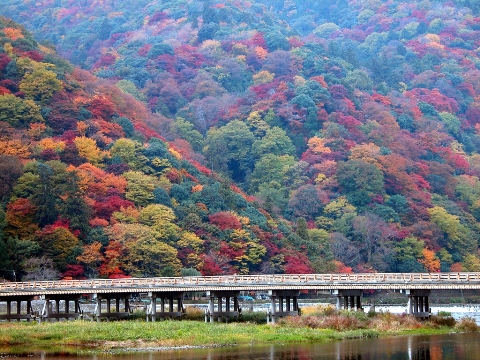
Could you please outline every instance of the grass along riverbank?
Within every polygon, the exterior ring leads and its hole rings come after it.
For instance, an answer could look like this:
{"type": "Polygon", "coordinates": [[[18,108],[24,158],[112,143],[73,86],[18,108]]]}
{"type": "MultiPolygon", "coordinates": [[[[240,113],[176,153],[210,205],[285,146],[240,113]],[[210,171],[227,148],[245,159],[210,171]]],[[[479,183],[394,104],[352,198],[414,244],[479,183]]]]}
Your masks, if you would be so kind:
{"type": "MultiPolygon", "coordinates": [[[[389,313],[368,314],[342,311],[338,312],[328,307],[310,310],[306,309],[301,317],[286,318],[275,325],[257,324],[258,318],[254,313],[244,315],[244,319],[250,316],[253,322],[211,323],[189,320],[148,323],[140,319],[97,323],[90,321],[78,321],[47,323],[0,323],[0,343],[4,348],[0,350],[14,352],[18,349],[40,349],[48,351],[65,351],[73,353],[84,353],[110,351],[126,351],[136,349],[147,349],[170,348],[189,346],[204,347],[256,344],[282,344],[306,342],[315,342],[353,338],[376,337],[386,335],[425,334],[440,334],[463,331],[477,331],[477,325],[468,318],[457,323],[450,317],[435,317],[430,321],[419,321],[409,316],[394,315],[389,313]]],[[[196,314],[190,314],[186,317],[194,318],[196,314]]]]}

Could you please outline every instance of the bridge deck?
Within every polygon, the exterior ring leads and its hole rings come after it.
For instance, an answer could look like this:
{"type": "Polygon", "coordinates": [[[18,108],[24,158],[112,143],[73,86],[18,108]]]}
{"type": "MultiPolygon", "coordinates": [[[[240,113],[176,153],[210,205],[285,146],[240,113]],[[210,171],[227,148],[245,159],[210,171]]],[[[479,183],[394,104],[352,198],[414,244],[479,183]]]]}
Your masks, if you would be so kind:
{"type": "Polygon", "coordinates": [[[16,282],[10,282],[0,283],[0,297],[26,295],[69,294],[113,293],[164,292],[178,291],[199,292],[221,290],[234,290],[238,291],[249,290],[257,291],[262,290],[310,290],[370,289],[480,289],[480,273],[368,273],[346,274],[315,274],[293,275],[236,275],[201,277],[166,277],[144,278],[104,279],[16,282]]]}

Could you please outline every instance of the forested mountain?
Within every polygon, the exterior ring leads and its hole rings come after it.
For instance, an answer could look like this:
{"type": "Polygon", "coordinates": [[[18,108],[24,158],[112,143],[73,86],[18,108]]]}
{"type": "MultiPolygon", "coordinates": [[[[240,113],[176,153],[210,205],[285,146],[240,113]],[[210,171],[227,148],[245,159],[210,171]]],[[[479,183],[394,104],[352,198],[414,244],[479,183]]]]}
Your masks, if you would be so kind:
{"type": "MultiPolygon", "coordinates": [[[[186,254],[177,242],[158,229],[157,242],[173,247],[183,267],[193,267],[205,273],[235,272],[368,271],[480,271],[478,250],[480,210],[480,5],[472,1],[364,1],[328,0],[231,1],[59,0],[38,1],[0,0],[0,12],[26,25],[42,43],[42,53],[27,47],[4,20],[2,82],[4,103],[34,101],[42,118],[21,118],[4,140],[23,132],[18,129],[44,120],[46,128],[31,143],[19,179],[11,179],[4,197],[6,218],[13,203],[28,200],[32,206],[33,242],[48,226],[69,220],[70,231],[79,230],[81,243],[66,263],[91,268],[82,259],[85,247],[96,242],[89,233],[102,232],[96,255],[107,258],[109,242],[129,243],[112,230],[123,226],[154,227],[140,216],[131,223],[127,208],[158,214],[160,204],[175,216],[167,221],[199,239],[204,247],[186,254]],[[40,170],[31,168],[53,160],[79,169],[87,164],[127,181],[124,193],[116,194],[119,200],[134,203],[101,215],[85,212],[85,219],[69,219],[60,205],[43,208],[37,203],[42,196],[24,188],[25,176],[39,175],[40,170]],[[43,65],[43,72],[57,72],[46,94],[31,95],[26,84],[37,69],[20,61],[26,57],[43,65]],[[74,100],[78,114],[66,118],[59,104],[77,90],[89,99],[106,97],[112,104],[111,112],[74,100]],[[84,163],[69,163],[67,147],[87,138],[96,150],[96,161],[83,155],[84,163]],[[161,183],[141,196],[128,192],[134,171],[161,183]],[[65,57],[84,70],[72,70],[67,63],[52,57],[52,44],[65,57]],[[62,149],[37,147],[49,138],[53,144],[66,143],[62,149]],[[116,102],[126,98],[136,106],[119,109],[116,102]],[[148,148],[164,144],[163,152],[149,156],[148,148]],[[47,150],[57,153],[58,159],[38,157],[47,150]],[[186,256],[195,252],[202,263],[188,262],[186,256]],[[137,130],[125,133],[126,120],[137,130]],[[224,205],[213,205],[220,193],[224,205]],[[75,87],[61,77],[75,79],[75,87]],[[74,222],[89,229],[73,228],[74,222]],[[192,211],[199,222],[191,223],[192,211]]],[[[103,199],[88,194],[88,187],[79,187],[77,196],[91,212],[103,199]]],[[[5,238],[24,240],[23,235],[5,232],[5,238]]],[[[71,198],[66,194],[55,201],[62,203],[71,198]]],[[[126,264],[121,274],[134,274],[126,264]]],[[[102,268],[104,260],[96,261],[96,269],[102,268]]],[[[141,249],[136,243],[128,251],[141,249]]]]}
{"type": "Polygon", "coordinates": [[[284,240],[293,232],[288,222],[274,219],[251,198],[227,180],[223,180],[197,161],[201,156],[194,154],[186,140],[169,143],[146,125],[146,121],[155,123],[156,117],[130,95],[57,57],[52,49],[37,45],[31,34],[7,18],[0,18],[0,120],[0,197],[3,206],[0,212],[0,267],[7,278],[14,272],[25,279],[66,277],[177,276],[184,274],[206,274],[265,272],[308,272],[312,269],[306,256],[284,240]]]}

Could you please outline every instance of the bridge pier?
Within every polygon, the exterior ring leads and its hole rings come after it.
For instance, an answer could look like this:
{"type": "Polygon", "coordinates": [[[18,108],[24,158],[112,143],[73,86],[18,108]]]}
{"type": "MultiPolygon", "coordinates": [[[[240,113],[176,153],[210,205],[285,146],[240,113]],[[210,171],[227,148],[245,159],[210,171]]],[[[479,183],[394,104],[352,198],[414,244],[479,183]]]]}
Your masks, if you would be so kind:
{"type": "Polygon", "coordinates": [[[297,290],[270,290],[269,293],[271,303],[269,311],[267,313],[267,323],[271,323],[274,324],[278,318],[289,316],[298,316],[300,311],[298,304],[298,297],[301,291],[297,290]],[[278,298],[278,310],[276,302],[278,298]]]}
{"type": "Polygon", "coordinates": [[[429,298],[430,294],[430,290],[416,289],[409,290],[405,290],[408,297],[407,310],[407,314],[409,314],[419,318],[429,318],[430,316],[429,298]]]}
{"type": "Polygon", "coordinates": [[[359,311],[363,311],[363,308],[361,304],[361,298],[363,294],[363,290],[334,290],[333,293],[337,296],[337,300],[336,305],[337,310],[341,310],[342,308],[345,310],[359,311]]]}
{"type": "Polygon", "coordinates": [[[118,318],[116,319],[124,318],[129,316],[131,312],[129,301],[131,294],[129,293],[110,293],[102,294],[96,293],[98,294],[94,294],[97,303],[94,316],[97,322],[100,322],[102,318],[108,319],[107,321],[111,318],[118,318]],[[106,300],[106,313],[102,313],[102,300],[106,300]],[[120,303],[122,299],[124,302],[124,311],[120,311],[120,303]],[[115,309],[112,313],[111,305],[112,307],[112,300],[114,300],[115,309]]]}
{"type": "Polygon", "coordinates": [[[80,308],[79,301],[82,295],[78,294],[71,295],[69,294],[56,294],[54,295],[51,294],[42,296],[42,299],[45,300],[44,307],[40,314],[39,318],[40,322],[42,320],[50,321],[52,319],[56,319],[58,322],[61,319],[74,319],[83,317],[83,313],[80,308]],[[60,302],[64,300],[64,312],[60,312],[60,302]],[[73,312],[70,312],[70,302],[73,302],[73,312]],[[56,308],[52,309],[54,304],[56,308]]]}
{"type": "Polygon", "coordinates": [[[184,312],[183,302],[184,292],[150,292],[148,295],[151,301],[150,307],[147,311],[146,319],[147,323],[149,320],[155,322],[158,318],[161,320],[168,318],[181,318],[185,311],[184,312]],[[160,299],[160,303],[161,311],[157,313],[157,299],[160,299]],[[174,311],[174,301],[177,300],[177,311],[174,311]],[[168,306],[168,311],[165,310],[165,306],[168,306]]]}
{"type": "Polygon", "coordinates": [[[241,314],[241,308],[239,307],[238,296],[240,295],[240,291],[207,291],[207,296],[210,298],[209,302],[209,306],[205,313],[205,322],[214,322],[216,318],[218,322],[222,322],[224,317],[227,322],[232,318],[238,319],[241,314]],[[217,311],[215,311],[215,299],[217,299],[218,303],[217,311]],[[225,298],[225,311],[223,311],[223,298],[225,298]]]}
{"type": "Polygon", "coordinates": [[[28,321],[34,319],[34,315],[33,310],[31,303],[35,296],[0,296],[0,302],[6,302],[6,309],[7,313],[3,315],[0,315],[0,320],[6,320],[9,322],[12,320],[22,321],[20,320],[24,319],[28,321]],[[22,307],[22,302],[26,302],[26,313],[24,314],[21,313],[22,307]],[[16,302],[16,308],[12,314],[12,302],[16,302]]]}

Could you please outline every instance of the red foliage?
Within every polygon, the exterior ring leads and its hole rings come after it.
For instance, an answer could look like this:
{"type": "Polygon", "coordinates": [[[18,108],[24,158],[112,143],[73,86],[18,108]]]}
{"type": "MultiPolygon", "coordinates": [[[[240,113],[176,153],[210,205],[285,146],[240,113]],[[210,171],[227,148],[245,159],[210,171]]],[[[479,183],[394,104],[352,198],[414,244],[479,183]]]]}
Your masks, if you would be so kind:
{"type": "Polygon", "coordinates": [[[102,55],[95,63],[94,62],[93,69],[97,69],[103,67],[107,67],[110,65],[114,64],[116,61],[116,59],[114,55],[110,54],[104,54],[106,55],[102,55]]]}
{"type": "Polygon", "coordinates": [[[182,173],[179,171],[175,169],[171,169],[165,174],[166,178],[170,180],[170,182],[174,183],[179,184],[182,182],[182,173]]]}
{"type": "Polygon", "coordinates": [[[385,105],[391,105],[391,101],[389,98],[389,97],[381,95],[381,94],[376,93],[372,95],[372,99],[375,101],[385,105]]]}
{"type": "Polygon", "coordinates": [[[204,254],[200,255],[200,256],[203,262],[203,267],[199,270],[202,274],[204,276],[211,276],[220,275],[224,273],[223,271],[218,264],[213,261],[210,257],[204,254]]]}
{"type": "Polygon", "coordinates": [[[44,59],[44,55],[37,51],[32,50],[24,53],[24,57],[25,56],[35,61],[40,62],[44,59]]]}
{"type": "Polygon", "coordinates": [[[294,37],[293,37],[288,40],[291,47],[294,48],[302,47],[305,43],[298,38],[294,37]]]}
{"type": "Polygon", "coordinates": [[[208,176],[210,176],[212,173],[212,171],[201,164],[195,161],[191,161],[192,165],[194,165],[197,169],[198,170],[204,174],[208,176]]]}
{"type": "MultiPolygon", "coordinates": [[[[46,161],[56,160],[60,160],[60,157],[58,153],[51,149],[44,149],[38,156],[39,159],[46,161]]],[[[0,96],[1,94],[1,88],[0,90],[0,96]]]]}
{"type": "Polygon", "coordinates": [[[108,198],[100,199],[95,202],[94,206],[95,216],[102,219],[106,220],[110,220],[111,216],[114,212],[119,211],[122,207],[126,208],[130,207],[134,207],[134,205],[131,201],[125,200],[118,196],[112,196],[108,198]]]}
{"type": "Polygon", "coordinates": [[[3,71],[8,64],[11,60],[11,58],[7,56],[9,55],[4,54],[0,54],[0,71],[3,71]]]}
{"type": "Polygon", "coordinates": [[[219,212],[208,216],[210,217],[209,218],[209,222],[216,226],[222,230],[231,229],[239,229],[243,228],[239,220],[232,213],[228,212],[219,212]]]}
{"type": "Polygon", "coordinates": [[[141,48],[139,49],[138,54],[140,56],[146,57],[148,53],[151,48],[151,44],[147,44],[145,45],[141,48]]]}
{"type": "Polygon", "coordinates": [[[154,138],[160,139],[165,142],[165,139],[145,124],[141,122],[136,121],[135,123],[134,121],[134,130],[138,132],[145,136],[147,140],[154,138]]]}
{"type": "Polygon", "coordinates": [[[36,213],[36,208],[28,199],[20,198],[9,204],[7,206],[7,213],[15,214],[17,216],[23,217],[27,217],[32,215],[36,213]]]}
{"type": "Polygon", "coordinates": [[[313,270],[308,259],[306,255],[293,250],[283,250],[285,262],[284,269],[286,274],[306,274],[313,273],[313,270]]]}
{"type": "Polygon", "coordinates": [[[335,272],[338,273],[346,273],[344,274],[352,273],[353,271],[353,269],[351,267],[347,266],[341,262],[339,261],[334,261],[336,267],[335,272]]]}
{"type": "Polygon", "coordinates": [[[431,90],[423,88],[416,88],[412,90],[405,92],[405,96],[421,101],[425,102],[433,106],[436,110],[440,112],[444,112],[457,113],[459,109],[457,102],[452,98],[446,96],[440,93],[438,89],[431,90]]]}
{"type": "Polygon", "coordinates": [[[251,44],[255,46],[259,46],[265,48],[263,49],[267,49],[267,45],[262,33],[260,32],[258,32],[254,35],[253,35],[250,41],[251,44]]]}
{"type": "Polygon", "coordinates": [[[113,102],[105,96],[96,95],[92,99],[87,109],[92,113],[93,117],[98,117],[102,118],[106,120],[110,119],[116,112],[113,102]]]}
{"type": "Polygon", "coordinates": [[[158,22],[162,20],[164,20],[168,18],[168,14],[166,12],[162,11],[161,12],[157,12],[149,18],[148,25],[152,25],[153,23],[158,22]]]}
{"type": "Polygon", "coordinates": [[[66,267],[67,270],[65,272],[61,274],[62,278],[80,279],[84,279],[84,269],[82,265],[77,265],[67,264],[66,267]]]}
{"type": "Polygon", "coordinates": [[[0,96],[6,94],[10,94],[11,92],[10,90],[4,87],[0,86],[0,96]]]}
{"type": "Polygon", "coordinates": [[[99,271],[100,275],[104,276],[108,276],[110,278],[121,278],[128,277],[124,273],[120,267],[121,265],[119,261],[124,255],[125,250],[122,244],[116,241],[110,241],[105,250],[105,262],[99,267],[99,271]]]}

